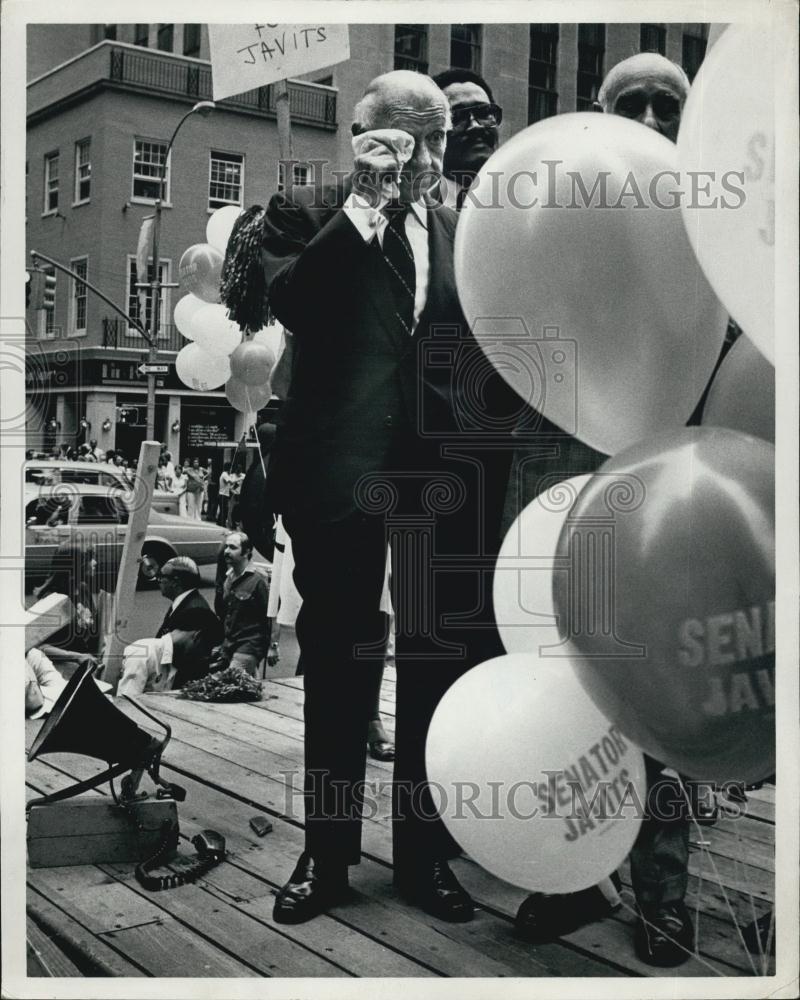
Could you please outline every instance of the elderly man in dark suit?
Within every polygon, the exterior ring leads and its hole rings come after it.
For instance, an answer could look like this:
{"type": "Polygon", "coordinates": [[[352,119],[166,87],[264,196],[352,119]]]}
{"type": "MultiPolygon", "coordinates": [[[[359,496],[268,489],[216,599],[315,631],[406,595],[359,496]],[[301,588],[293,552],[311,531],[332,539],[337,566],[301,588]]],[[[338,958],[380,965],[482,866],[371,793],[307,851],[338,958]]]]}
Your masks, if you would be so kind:
{"type": "Polygon", "coordinates": [[[447,921],[470,920],[473,904],[446,864],[459,851],[437,816],[425,778],[424,744],[432,713],[448,686],[469,667],[501,651],[486,594],[499,538],[500,511],[483,484],[508,474],[508,454],[481,447],[489,425],[475,409],[494,413],[508,406],[509,394],[469,333],[456,296],[453,259],[456,214],[430,196],[439,183],[449,121],[448,101],[428,76],[398,70],[373,80],[354,112],[354,173],[335,187],[301,188],[272,198],[265,221],[263,255],[271,309],[296,339],[293,379],[271,455],[267,485],[270,508],[281,514],[293,541],[296,584],[304,602],[296,625],[305,668],[306,850],[275,903],[275,921],[298,924],[334,904],[346,891],[349,865],[359,863],[366,737],[374,675],[381,670],[385,638],[380,602],[388,544],[392,547],[393,600],[397,616],[397,718],[393,824],[395,883],[415,904],[447,921]],[[449,561],[449,572],[434,572],[434,560],[449,561]]]}
{"type": "Polygon", "coordinates": [[[159,584],[162,595],[172,602],[154,639],[143,639],[126,647],[123,657],[123,673],[118,686],[118,694],[136,695],[149,690],[166,690],[180,688],[188,681],[198,679],[209,672],[211,651],[222,639],[222,625],[198,589],[201,581],[199,570],[193,559],[179,556],[164,562],[159,575],[159,584]]]}

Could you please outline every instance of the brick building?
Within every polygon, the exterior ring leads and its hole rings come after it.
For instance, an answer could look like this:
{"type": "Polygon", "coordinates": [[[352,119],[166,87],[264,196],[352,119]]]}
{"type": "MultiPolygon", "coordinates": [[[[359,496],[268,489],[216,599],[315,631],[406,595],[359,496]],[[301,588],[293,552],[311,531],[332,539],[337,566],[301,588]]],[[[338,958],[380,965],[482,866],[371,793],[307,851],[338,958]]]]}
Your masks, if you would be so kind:
{"type": "MultiPolygon", "coordinates": [[[[212,99],[206,26],[195,24],[31,24],[28,29],[26,244],[81,272],[127,312],[139,317],[135,288],[134,260],[142,218],[153,211],[158,166],[174,127],[196,101],[212,99]]],[[[313,160],[325,160],[338,170],[350,165],[350,111],[371,78],[394,67],[434,73],[453,65],[470,66],[485,75],[505,113],[503,138],[548,115],[590,108],[604,74],[620,60],[642,50],[660,51],[694,75],[705,53],[708,24],[526,24],[359,24],[350,26],[351,60],[290,83],[296,182],[313,180],[313,160]]],[[[147,351],[142,337],[102,302],[65,275],[57,273],[54,309],[29,311],[31,388],[40,412],[31,426],[30,447],[42,448],[96,438],[102,448],[119,448],[134,456],[144,435],[146,383],[137,370],[147,351]]],[[[209,117],[193,116],[184,124],[168,161],[160,256],[162,280],[175,281],[181,255],[190,245],[204,242],[207,217],[219,206],[263,204],[281,183],[273,88],[265,87],[219,102],[209,117]]],[[[241,418],[228,405],[222,391],[201,395],[182,386],[172,368],[157,385],[156,434],[179,457],[221,458],[215,439],[231,440],[241,435],[241,418]]],[[[172,311],[183,290],[163,291],[159,359],[170,363],[185,342],[172,323],[172,311]]]]}

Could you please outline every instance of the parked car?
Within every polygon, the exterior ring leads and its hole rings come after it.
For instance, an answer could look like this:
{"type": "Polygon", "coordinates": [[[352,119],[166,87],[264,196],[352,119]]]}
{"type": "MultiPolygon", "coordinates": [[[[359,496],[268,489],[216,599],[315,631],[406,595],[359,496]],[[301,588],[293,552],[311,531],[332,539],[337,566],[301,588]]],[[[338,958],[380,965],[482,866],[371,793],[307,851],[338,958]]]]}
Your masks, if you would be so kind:
{"type": "MultiPolygon", "coordinates": [[[[59,483],[73,483],[106,487],[115,486],[129,493],[133,490],[133,476],[127,477],[123,470],[113,464],[82,461],[59,460],[55,459],[39,460],[33,459],[25,463],[25,482],[41,485],[53,485],[59,483]]],[[[178,494],[163,490],[155,489],[152,497],[151,506],[153,510],[171,514],[179,514],[179,501],[178,494]]]]}
{"type": "MultiPolygon", "coordinates": [[[[106,589],[113,587],[120,561],[133,499],[130,488],[61,482],[42,486],[26,482],[25,494],[26,583],[31,586],[42,581],[49,571],[53,555],[61,543],[79,538],[92,542],[97,556],[99,573],[106,589]]],[[[139,582],[140,586],[153,579],[164,562],[177,555],[189,556],[200,565],[214,564],[228,530],[214,524],[151,510],[140,562],[139,582]]]]}

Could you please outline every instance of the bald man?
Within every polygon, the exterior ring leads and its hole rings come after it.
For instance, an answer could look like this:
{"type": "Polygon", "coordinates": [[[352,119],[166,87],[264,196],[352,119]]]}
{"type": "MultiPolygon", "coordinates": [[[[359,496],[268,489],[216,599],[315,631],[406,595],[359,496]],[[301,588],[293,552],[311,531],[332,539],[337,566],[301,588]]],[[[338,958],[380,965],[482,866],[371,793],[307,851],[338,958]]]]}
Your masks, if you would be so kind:
{"type": "Polygon", "coordinates": [[[306,845],[302,857],[275,901],[275,921],[302,923],[341,900],[348,886],[348,867],[359,862],[366,745],[375,678],[381,670],[386,635],[380,604],[388,541],[392,544],[392,586],[397,625],[396,754],[393,793],[394,884],[411,901],[443,921],[471,920],[473,905],[446,863],[460,852],[439,818],[425,776],[424,744],[432,714],[448,686],[468,668],[503,651],[491,618],[487,579],[499,544],[500,506],[482,487],[487,478],[508,477],[508,454],[481,447],[480,406],[507,405],[509,391],[472,339],[456,295],[452,255],[457,213],[435,201],[451,117],[447,99],[428,76],[399,70],[374,79],[353,112],[353,173],[334,187],[301,188],[273,197],[267,211],[262,252],[271,310],[294,335],[296,353],[290,397],[284,405],[267,475],[268,504],[282,516],[293,543],[296,585],[303,602],[296,626],[304,667],[306,845]],[[431,557],[448,561],[448,573],[433,573],[431,557]],[[449,624],[458,615],[471,619],[466,627],[449,624]],[[455,373],[468,372],[468,385],[455,373]]]}
{"type": "Polygon", "coordinates": [[[690,87],[688,77],[681,67],[657,53],[641,53],[627,59],[613,67],[604,80],[595,103],[595,109],[635,120],[662,134],[672,142],[676,142],[682,112],[690,87]]]}
{"type": "MultiPolygon", "coordinates": [[[[678,783],[663,774],[663,765],[646,756],[648,799],[644,820],[630,857],[631,877],[639,914],[635,936],[636,954],[647,964],[659,967],[678,966],[687,960],[693,950],[693,925],[684,902],[688,881],[689,825],[684,791],[678,783]]],[[[691,84],[682,68],[657,53],[642,53],[625,60],[611,69],[601,86],[595,108],[602,112],[630,118],[676,142],[682,112],[691,84]]],[[[533,944],[565,935],[583,924],[607,915],[615,904],[614,891],[606,884],[604,893],[599,887],[564,895],[531,894],[521,903],[516,918],[516,933],[533,944]]],[[[597,470],[606,457],[575,441],[570,475],[597,470]]],[[[618,890],[622,887],[615,873],[614,886],[618,890]]],[[[688,793],[694,797],[694,789],[688,784],[688,793]]]]}

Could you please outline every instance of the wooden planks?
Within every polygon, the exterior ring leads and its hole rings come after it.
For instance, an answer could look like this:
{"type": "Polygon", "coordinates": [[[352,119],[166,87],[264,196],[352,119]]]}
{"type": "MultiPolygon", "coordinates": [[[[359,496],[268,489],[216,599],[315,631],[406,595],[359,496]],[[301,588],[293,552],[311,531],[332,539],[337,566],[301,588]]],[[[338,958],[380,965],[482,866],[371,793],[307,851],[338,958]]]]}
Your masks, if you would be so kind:
{"type": "MultiPolygon", "coordinates": [[[[375,783],[376,814],[363,823],[364,861],[351,872],[351,897],[309,924],[289,928],[272,922],[274,894],[287,877],[303,847],[302,766],[302,678],[286,678],[266,683],[267,700],[255,704],[207,705],[167,695],[145,695],[144,703],[174,727],[163,769],[187,788],[188,798],[180,807],[183,856],[193,854],[186,839],[202,828],[215,828],[227,838],[229,859],[193,885],[158,894],[145,893],[132,878],[130,865],[107,865],[32,872],[30,896],[51,904],[89,946],[102,947],[142,975],[273,976],[506,977],[658,975],[660,971],[639,963],[633,952],[633,894],[625,871],[624,910],[554,943],[533,947],[513,937],[513,916],[526,893],[498,881],[466,857],[456,861],[453,868],[480,906],[471,924],[447,925],[408,905],[391,885],[390,765],[368,762],[368,779],[375,783]],[[275,831],[259,839],[247,825],[253,812],[269,813],[275,831]]],[[[716,826],[692,831],[693,841],[708,840],[708,848],[692,850],[687,904],[699,920],[699,954],[669,975],[749,975],[753,967],[738,940],[733,920],[743,924],[769,908],[774,880],[772,805],[769,791],[755,799],[755,814],[723,820],[716,826]],[[716,868],[723,887],[711,882],[716,868]]],[[[28,766],[28,781],[39,791],[47,791],[97,771],[96,761],[56,754],[28,766]]],[[[391,728],[394,690],[392,672],[386,672],[383,689],[384,720],[391,728]]],[[[144,718],[120,703],[142,726],[144,718]]],[[[36,726],[28,727],[29,743],[36,726]]]]}

